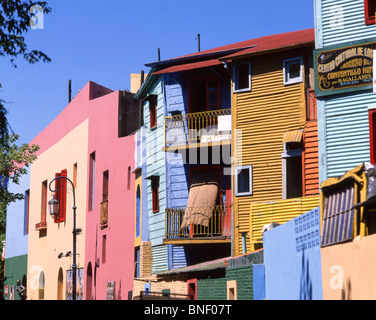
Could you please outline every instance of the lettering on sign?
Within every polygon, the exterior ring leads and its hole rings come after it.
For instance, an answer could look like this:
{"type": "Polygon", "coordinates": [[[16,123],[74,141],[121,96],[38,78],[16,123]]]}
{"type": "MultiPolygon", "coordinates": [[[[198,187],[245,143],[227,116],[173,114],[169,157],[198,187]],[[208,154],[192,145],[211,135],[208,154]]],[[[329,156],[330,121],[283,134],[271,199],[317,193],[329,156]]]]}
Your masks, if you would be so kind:
{"type": "Polygon", "coordinates": [[[317,74],[318,86],[321,91],[338,90],[351,88],[355,88],[367,85],[372,85],[373,81],[373,49],[376,45],[374,42],[373,44],[361,45],[353,47],[339,49],[331,51],[320,52],[317,57],[317,74]]]}

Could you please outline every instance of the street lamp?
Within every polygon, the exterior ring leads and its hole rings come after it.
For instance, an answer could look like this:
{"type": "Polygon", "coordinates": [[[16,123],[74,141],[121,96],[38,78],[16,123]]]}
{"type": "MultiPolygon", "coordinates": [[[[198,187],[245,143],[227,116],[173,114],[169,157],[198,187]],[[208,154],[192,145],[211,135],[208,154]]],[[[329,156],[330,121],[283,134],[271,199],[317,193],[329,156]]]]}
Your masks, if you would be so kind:
{"type": "MultiPolygon", "coordinates": [[[[77,268],[76,261],[76,235],[81,233],[81,229],[76,229],[76,208],[77,210],[75,203],[75,190],[73,182],[68,178],[64,176],[60,176],[56,177],[50,182],[49,187],[50,191],[54,192],[55,193],[58,189],[57,187],[55,190],[51,189],[52,182],[56,180],[57,179],[65,179],[71,183],[73,190],[73,257],[72,270],[73,276],[72,274],[73,279],[72,284],[72,299],[76,301],[76,272],[77,268]]],[[[59,209],[59,201],[55,198],[55,194],[53,194],[53,198],[48,202],[48,206],[50,211],[50,214],[54,219],[57,214],[59,209]]]]}

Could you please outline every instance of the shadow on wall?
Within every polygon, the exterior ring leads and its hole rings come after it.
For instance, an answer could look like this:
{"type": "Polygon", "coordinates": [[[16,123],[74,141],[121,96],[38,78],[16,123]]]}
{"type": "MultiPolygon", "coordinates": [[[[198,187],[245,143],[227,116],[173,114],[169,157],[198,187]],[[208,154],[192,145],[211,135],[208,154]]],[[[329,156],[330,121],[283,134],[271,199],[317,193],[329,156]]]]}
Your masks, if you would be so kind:
{"type": "Polygon", "coordinates": [[[302,264],[300,280],[300,288],[299,299],[302,300],[312,300],[313,295],[312,294],[312,282],[310,277],[309,268],[309,260],[305,258],[305,252],[303,248],[302,253],[302,264]]]}
{"type": "Polygon", "coordinates": [[[352,300],[351,297],[351,283],[349,279],[346,282],[346,288],[345,286],[342,290],[341,297],[342,300],[352,300]]]}

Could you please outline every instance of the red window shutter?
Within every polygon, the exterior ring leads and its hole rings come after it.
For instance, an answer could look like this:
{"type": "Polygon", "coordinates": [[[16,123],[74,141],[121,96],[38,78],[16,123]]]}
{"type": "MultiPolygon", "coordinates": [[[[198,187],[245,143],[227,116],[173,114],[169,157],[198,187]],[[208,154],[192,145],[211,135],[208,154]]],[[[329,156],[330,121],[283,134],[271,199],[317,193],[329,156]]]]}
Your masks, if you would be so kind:
{"type": "MultiPolygon", "coordinates": [[[[66,179],[60,179],[61,181],[60,203],[60,210],[59,208],[60,214],[60,221],[58,222],[64,222],[66,218],[66,207],[67,181],[66,179]]],[[[67,177],[67,170],[65,169],[61,171],[61,176],[66,177],[67,177]]]]}
{"type": "MultiPolygon", "coordinates": [[[[55,180],[55,191],[56,189],[55,195],[55,199],[61,203],[61,198],[60,194],[61,186],[61,180],[63,180],[59,178],[55,180]]],[[[55,224],[56,223],[60,222],[60,205],[59,207],[59,211],[55,217],[54,220],[55,224]]],[[[55,178],[60,177],[61,175],[60,173],[56,173],[55,176],[55,178]]]]}
{"type": "Polygon", "coordinates": [[[157,95],[151,95],[149,99],[149,106],[150,124],[150,128],[152,128],[156,126],[157,124],[157,95]]]}

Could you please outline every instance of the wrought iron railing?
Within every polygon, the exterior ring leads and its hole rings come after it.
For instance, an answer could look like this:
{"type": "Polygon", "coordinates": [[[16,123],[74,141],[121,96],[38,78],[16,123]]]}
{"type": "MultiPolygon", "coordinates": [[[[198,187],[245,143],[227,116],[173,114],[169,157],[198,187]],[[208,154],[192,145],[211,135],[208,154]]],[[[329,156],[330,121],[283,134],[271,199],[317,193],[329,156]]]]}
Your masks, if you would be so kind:
{"type": "MultiPolygon", "coordinates": [[[[206,226],[199,224],[190,224],[187,226],[182,227],[183,220],[187,211],[193,212],[192,208],[186,209],[188,208],[169,208],[165,210],[165,238],[168,239],[191,238],[198,237],[229,237],[231,234],[231,205],[217,205],[212,210],[208,226],[206,226]]],[[[205,207],[195,207],[195,209],[202,209],[205,207]]]]}
{"type": "Polygon", "coordinates": [[[218,129],[219,117],[224,116],[231,116],[231,109],[223,109],[219,110],[215,110],[202,112],[183,114],[176,115],[165,117],[165,147],[195,143],[216,142],[231,139],[231,131],[219,131],[218,129]]]}

